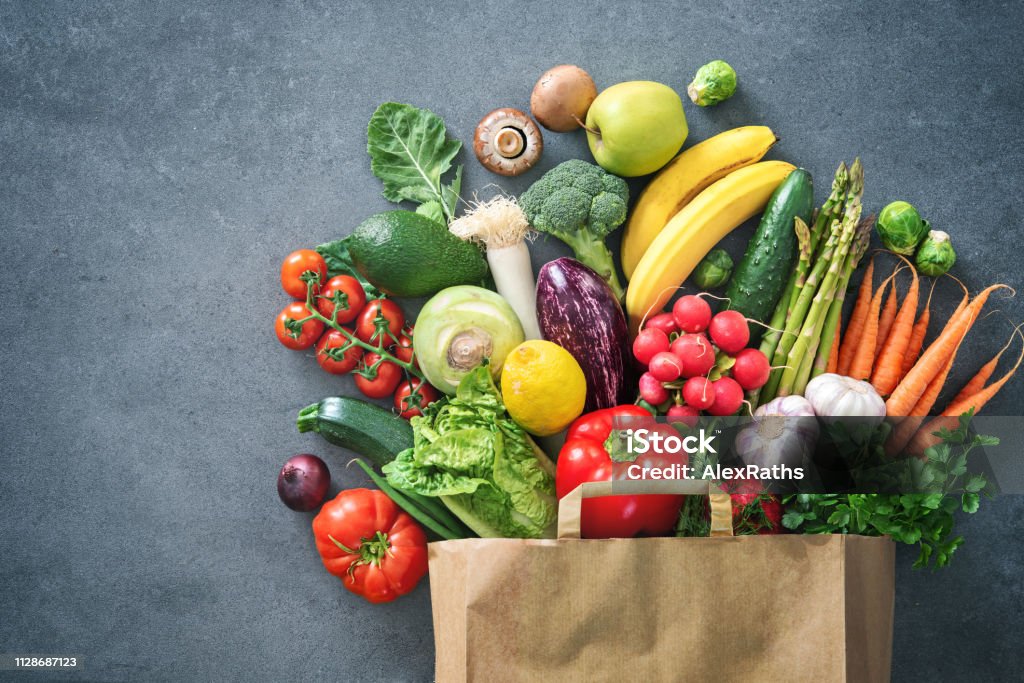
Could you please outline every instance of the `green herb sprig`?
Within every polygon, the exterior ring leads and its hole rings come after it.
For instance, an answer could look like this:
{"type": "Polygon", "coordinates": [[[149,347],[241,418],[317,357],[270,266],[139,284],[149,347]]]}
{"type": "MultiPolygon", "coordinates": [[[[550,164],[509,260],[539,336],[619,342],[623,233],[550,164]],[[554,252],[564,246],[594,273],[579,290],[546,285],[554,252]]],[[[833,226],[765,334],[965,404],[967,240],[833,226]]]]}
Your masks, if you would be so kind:
{"type": "Polygon", "coordinates": [[[955,514],[958,510],[973,515],[979,508],[981,495],[990,496],[994,491],[983,474],[968,472],[968,456],[975,447],[999,445],[999,438],[969,433],[968,427],[973,415],[972,411],[961,416],[956,430],[943,429],[934,433],[942,442],[925,450],[926,460],[914,460],[907,469],[907,489],[923,492],[906,494],[799,494],[786,497],[783,524],[787,529],[808,534],[836,533],[874,536],[889,535],[897,542],[919,546],[920,550],[914,568],[947,566],[953,554],[963,542],[963,536],[953,536],[955,514]]]}

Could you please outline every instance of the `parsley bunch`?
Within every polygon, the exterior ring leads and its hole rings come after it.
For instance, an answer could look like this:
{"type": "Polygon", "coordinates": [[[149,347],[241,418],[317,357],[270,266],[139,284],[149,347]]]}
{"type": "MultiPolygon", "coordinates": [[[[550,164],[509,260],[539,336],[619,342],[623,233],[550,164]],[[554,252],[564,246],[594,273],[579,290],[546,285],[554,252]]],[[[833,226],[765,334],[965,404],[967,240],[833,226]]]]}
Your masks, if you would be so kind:
{"type": "Polygon", "coordinates": [[[796,494],[783,500],[787,508],[782,523],[787,529],[808,534],[837,533],[873,536],[890,535],[895,541],[921,547],[914,568],[946,566],[964,538],[953,535],[954,515],[958,509],[970,514],[978,511],[981,494],[991,495],[992,489],[982,473],[968,473],[968,455],[975,447],[997,445],[1000,441],[995,437],[969,434],[968,428],[972,411],[961,416],[957,430],[943,429],[935,433],[942,442],[925,450],[926,460],[912,460],[906,470],[903,490],[922,491],[908,494],[796,494]]]}

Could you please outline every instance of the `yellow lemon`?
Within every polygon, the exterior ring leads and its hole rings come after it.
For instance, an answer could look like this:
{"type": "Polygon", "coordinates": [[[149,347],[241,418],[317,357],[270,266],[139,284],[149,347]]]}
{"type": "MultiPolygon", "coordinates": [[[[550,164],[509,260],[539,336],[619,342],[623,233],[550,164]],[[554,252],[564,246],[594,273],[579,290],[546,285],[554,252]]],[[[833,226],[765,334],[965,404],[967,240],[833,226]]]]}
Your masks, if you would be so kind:
{"type": "Polygon", "coordinates": [[[552,435],[564,430],[583,410],[586,397],[586,379],[580,366],[570,353],[556,344],[541,340],[529,340],[515,347],[505,359],[501,377],[502,397],[510,416],[527,431],[538,436],[552,435]]]}

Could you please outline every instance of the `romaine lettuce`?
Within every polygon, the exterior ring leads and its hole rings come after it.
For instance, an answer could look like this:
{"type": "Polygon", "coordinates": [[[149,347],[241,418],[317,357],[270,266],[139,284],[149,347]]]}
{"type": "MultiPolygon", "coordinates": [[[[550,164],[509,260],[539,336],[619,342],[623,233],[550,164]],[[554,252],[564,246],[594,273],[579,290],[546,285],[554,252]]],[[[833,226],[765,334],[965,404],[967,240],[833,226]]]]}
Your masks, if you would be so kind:
{"type": "Polygon", "coordinates": [[[445,505],[468,526],[482,537],[540,538],[553,536],[557,510],[554,482],[554,466],[521,427],[508,416],[487,367],[481,366],[468,373],[461,381],[454,397],[437,407],[430,407],[424,416],[413,418],[414,447],[399,453],[395,460],[383,468],[389,482],[398,489],[441,498],[445,505]]]}

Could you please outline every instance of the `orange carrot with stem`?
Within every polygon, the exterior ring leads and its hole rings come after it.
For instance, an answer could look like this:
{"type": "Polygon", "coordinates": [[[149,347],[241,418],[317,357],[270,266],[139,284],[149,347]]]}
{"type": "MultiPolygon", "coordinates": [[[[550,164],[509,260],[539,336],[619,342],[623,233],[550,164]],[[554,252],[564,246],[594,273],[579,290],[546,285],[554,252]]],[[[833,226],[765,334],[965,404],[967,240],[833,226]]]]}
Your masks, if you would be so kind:
{"type": "Polygon", "coordinates": [[[889,395],[897,386],[904,357],[911,340],[918,302],[919,292],[919,280],[915,267],[905,258],[900,255],[912,272],[913,280],[899,312],[895,315],[881,351],[877,356],[871,379],[871,383],[882,397],[889,395]]]}
{"type": "MultiPolygon", "coordinates": [[[[969,396],[954,401],[943,411],[942,415],[930,421],[917,431],[910,444],[909,449],[912,453],[923,454],[926,449],[938,443],[940,439],[933,434],[941,428],[953,429],[957,426],[960,416],[969,411],[976,415],[998,392],[1013,376],[1024,360],[1024,344],[1022,350],[1014,366],[998,380],[992,383],[969,396]]],[[[1015,335],[1020,335],[1020,327],[1014,330],[1015,335]]]]}
{"type": "Polygon", "coordinates": [[[903,450],[916,434],[924,420],[931,410],[935,403],[953,366],[955,358],[963,338],[959,342],[941,370],[929,383],[925,391],[905,419],[899,420],[886,443],[886,451],[890,456],[903,450]]]}
{"type": "MultiPolygon", "coordinates": [[[[1012,378],[1024,359],[1024,344],[1022,350],[1014,366],[998,380],[969,396],[959,398],[959,400],[954,400],[941,415],[958,417],[972,408],[976,415],[992,397],[1012,378]]],[[[1014,329],[1015,334],[1020,335],[1020,327],[1014,329]]]]}
{"type": "Polygon", "coordinates": [[[885,444],[886,453],[892,456],[902,451],[913,438],[918,431],[941,392],[942,387],[953,365],[953,358],[949,358],[942,370],[929,384],[925,392],[906,417],[898,417],[895,421],[895,426],[885,444]]]}
{"type": "Polygon", "coordinates": [[[858,297],[845,333],[842,340],[838,363],[838,373],[844,375],[848,374],[850,366],[857,349],[866,321],[872,298],[872,284],[874,264],[873,257],[865,270],[858,292],[858,297]]]}
{"type": "Polygon", "coordinates": [[[907,416],[927,389],[929,383],[942,369],[952,353],[975,321],[992,292],[1000,288],[1013,289],[1006,285],[998,284],[990,286],[977,295],[967,306],[952,317],[939,336],[928,348],[892,393],[886,403],[887,416],[907,416]]]}
{"type": "Polygon", "coordinates": [[[951,400],[950,405],[954,405],[959,402],[977,393],[984,388],[986,384],[994,372],[1002,356],[1011,345],[1015,336],[1019,331],[1020,327],[1017,327],[1002,349],[978,370],[974,376],[967,382],[956,396],[951,400]]]}
{"type": "Polygon", "coordinates": [[[877,343],[875,349],[875,360],[877,360],[881,352],[888,340],[897,312],[899,304],[897,288],[895,280],[894,280],[881,312],[879,320],[877,343]]]}
{"type": "Polygon", "coordinates": [[[827,373],[836,373],[838,368],[840,340],[840,327],[838,324],[835,329],[834,338],[830,351],[827,363],[826,370],[827,373]]]}
{"type": "Polygon", "coordinates": [[[890,282],[895,278],[897,270],[885,280],[876,291],[872,297],[862,333],[848,371],[846,375],[861,380],[867,380],[871,375],[871,370],[875,355],[875,349],[878,343],[878,329],[882,296],[890,282]]]}
{"type": "Polygon", "coordinates": [[[909,371],[918,358],[920,356],[930,320],[930,303],[937,279],[933,279],[927,300],[923,311],[914,324],[908,346],[902,360],[899,379],[901,380],[909,371]]]}

